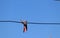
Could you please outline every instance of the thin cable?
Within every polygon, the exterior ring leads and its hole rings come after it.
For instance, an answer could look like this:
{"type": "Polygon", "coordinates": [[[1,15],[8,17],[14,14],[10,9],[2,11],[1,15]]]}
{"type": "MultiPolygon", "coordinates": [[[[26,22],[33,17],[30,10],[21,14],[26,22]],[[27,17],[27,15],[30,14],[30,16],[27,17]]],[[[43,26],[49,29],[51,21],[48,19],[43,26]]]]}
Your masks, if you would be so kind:
{"type": "MultiPolygon", "coordinates": [[[[43,23],[31,22],[27,22],[27,24],[60,24],[60,23],[43,23]]],[[[23,23],[18,21],[17,21],[5,20],[4,21],[0,21],[1,22],[7,22],[18,23],[23,23]]]]}
{"type": "Polygon", "coordinates": [[[8,21],[3,20],[5,21],[0,21],[1,22],[8,22],[17,23],[21,23],[23,22],[16,21],[12,21],[6,20],[8,21]]]}
{"type": "Polygon", "coordinates": [[[28,22],[28,24],[60,24],[60,23],[42,23],[32,22],[28,22]]]}

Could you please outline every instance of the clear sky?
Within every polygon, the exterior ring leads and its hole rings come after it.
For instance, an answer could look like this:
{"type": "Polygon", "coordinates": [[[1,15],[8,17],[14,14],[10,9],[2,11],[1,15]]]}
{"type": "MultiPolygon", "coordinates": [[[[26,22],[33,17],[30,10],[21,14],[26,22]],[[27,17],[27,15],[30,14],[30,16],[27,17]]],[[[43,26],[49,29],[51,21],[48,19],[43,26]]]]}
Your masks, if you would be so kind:
{"type": "MultiPolygon", "coordinates": [[[[58,23],[59,22],[60,24],[60,2],[59,1],[49,0],[0,0],[0,20],[13,20],[20,21],[20,19],[29,21],[30,23],[30,21],[33,22],[57,22],[58,23]]],[[[52,36],[52,38],[60,38],[60,25],[44,25],[32,24],[28,24],[28,31],[25,33],[23,33],[23,25],[22,24],[12,23],[0,23],[0,38],[50,38],[48,37],[52,36]]]]}

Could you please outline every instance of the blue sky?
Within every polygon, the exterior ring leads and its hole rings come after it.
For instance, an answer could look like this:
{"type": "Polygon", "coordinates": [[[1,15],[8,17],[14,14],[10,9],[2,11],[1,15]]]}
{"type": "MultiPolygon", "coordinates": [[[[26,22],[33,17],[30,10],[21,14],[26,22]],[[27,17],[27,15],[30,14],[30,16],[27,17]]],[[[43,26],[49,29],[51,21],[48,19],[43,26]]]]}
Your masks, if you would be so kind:
{"type": "MultiPolygon", "coordinates": [[[[60,24],[60,2],[59,1],[49,0],[0,0],[0,20],[13,20],[20,21],[22,18],[22,20],[26,20],[30,22],[30,21],[33,22],[59,22],[60,24]]],[[[33,24],[28,24],[28,31],[25,33],[23,33],[23,25],[22,24],[12,23],[0,23],[0,38],[50,38],[48,37],[52,36],[52,38],[60,38],[60,25],[41,25],[35,24],[37,25],[33,24]]]]}

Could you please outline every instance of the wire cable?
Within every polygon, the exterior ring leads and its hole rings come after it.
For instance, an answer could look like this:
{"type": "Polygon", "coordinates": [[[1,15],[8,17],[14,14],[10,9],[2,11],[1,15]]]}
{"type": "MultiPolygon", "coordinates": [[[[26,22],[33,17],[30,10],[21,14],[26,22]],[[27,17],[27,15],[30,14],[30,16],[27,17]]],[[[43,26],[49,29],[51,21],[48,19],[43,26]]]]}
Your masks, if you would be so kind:
{"type": "Polygon", "coordinates": [[[21,23],[23,22],[16,21],[4,20],[5,21],[0,21],[1,22],[8,22],[17,23],[21,23]]]}
{"type": "MultiPolygon", "coordinates": [[[[27,22],[27,24],[60,24],[60,23],[44,23],[32,22],[27,22]]],[[[19,21],[18,21],[6,20],[1,20],[0,22],[7,22],[18,23],[24,23],[19,21]]]]}
{"type": "Polygon", "coordinates": [[[60,23],[44,23],[32,22],[28,22],[28,24],[60,24],[60,23]]]}

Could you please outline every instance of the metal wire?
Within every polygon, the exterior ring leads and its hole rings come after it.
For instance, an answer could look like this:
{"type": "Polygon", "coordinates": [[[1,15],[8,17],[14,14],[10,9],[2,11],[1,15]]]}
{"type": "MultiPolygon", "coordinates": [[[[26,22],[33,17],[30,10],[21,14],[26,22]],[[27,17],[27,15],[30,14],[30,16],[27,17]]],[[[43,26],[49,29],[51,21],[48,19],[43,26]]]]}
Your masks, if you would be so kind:
{"type": "Polygon", "coordinates": [[[8,22],[17,23],[21,23],[23,22],[16,21],[12,21],[8,20],[4,21],[6,20],[2,21],[0,21],[1,22],[8,22]]]}
{"type": "Polygon", "coordinates": [[[60,24],[60,23],[42,23],[32,22],[28,22],[28,24],[60,24]]]}
{"type": "MultiPolygon", "coordinates": [[[[60,24],[60,23],[43,23],[31,22],[27,22],[27,24],[60,24]]],[[[0,21],[1,22],[7,22],[18,23],[23,23],[19,21],[18,21],[6,20],[2,20],[4,21],[0,21]]]]}

